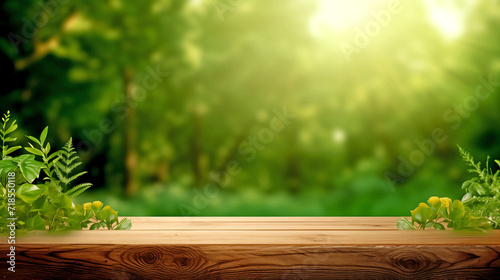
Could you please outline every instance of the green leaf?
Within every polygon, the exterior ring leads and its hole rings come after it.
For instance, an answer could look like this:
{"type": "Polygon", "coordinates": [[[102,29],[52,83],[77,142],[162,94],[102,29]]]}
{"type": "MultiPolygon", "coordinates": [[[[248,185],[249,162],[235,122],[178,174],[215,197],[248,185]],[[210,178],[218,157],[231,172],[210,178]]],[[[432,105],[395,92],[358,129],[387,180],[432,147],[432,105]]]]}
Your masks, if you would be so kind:
{"type": "Polygon", "coordinates": [[[412,216],[412,220],[413,220],[420,224],[425,226],[426,221],[430,218],[433,213],[433,212],[428,205],[424,203],[420,203],[419,206],[412,211],[411,212],[412,216]]]}
{"type": "Polygon", "coordinates": [[[445,218],[449,218],[449,211],[448,207],[445,207],[443,206],[438,209],[438,213],[441,217],[445,218]]]}
{"type": "Polygon", "coordinates": [[[470,180],[463,182],[461,188],[467,191],[468,191],[469,186],[473,183],[471,180],[470,180]]]}
{"type": "Polygon", "coordinates": [[[91,207],[91,209],[95,212],[93,213],[98,213],[101,208],[102,208],[103,204],[103,203],[99,201],[95,201],[90,205],[91,207]]]}
{"type": "MultiPolygon", "coordinates": [[[[397,220],[397,228],[400,230],[414,230],[416,229],[414,225],[407,219],[403,217],[403,218],[397,220]]],[[[122,219],[122,223],[123,221],[125,219],[122,219]]]]}
{"type": "Polygon", "coordinates": [[[74,187],[66,193],[70,198],[73,198],[84,192],[86,190],[92,186],[92,184],[88,183],[84,183],[79,185],[78,185],[74,187]]]}
{"type": "Polygon", "coordinates": [[[16,121],[15,119],[7,130],[6,129],[5,135],[15,131],[17,129],[18,125],[14,123],[16,123],[16,121]]]}
{"type": "Polygon", "coordinates": [[[427,202],[428,202],[428,204],[433,208],[431,209],[438,210],[441,205],[441,201],[439,197],[433,196],[434,197],[430,197],[427,202]]]}
{"type": "MultiPolygon", "coordinates": [[[[53,159],[53,158],[59,156],[60,154],[58,150],[57,152],[55,152],[46,158],[49,160],[49,161],[53,159]]],[[[54,163],[58,160],[60,159],[56,159],[55,161],[54,159],[54,163]]]]}
{"type": "Polygon", "coordinates": [[[445,228],[442,224],[438,223],[434,223],[433,227],[437,230],[445,230],[445,228]]]}
{"type": "Polygon", "coordinates": [[[15,194],[25,202],[29,204],[31,204],[35,201],[42,195],[45,190],[43,188],[39,188],[38,186],[26,183],[26,184],[21,185],[17,190],[15,194]]]}
{"type": "MultiPolygon", "coordinates": [[[[75,206],[74,210],[69,212],[68,221],[71,226],[71,228],[80,230],[82,229],[82,221],[84,221],[83,209],[82,208],[80,205],[75,205],[75,206]]],[[[87,224],[83,223],[84,224],[83,226],[86,227],[86,225],[87,224]]]]}
{"type": "Polygon", "coordinates": [[[131,220],[124,218],[119,222],[115,228],[115,230],[127,230],[131,229],[132,225],[131,220]]]}
{"type": "Polygon", "coordinates": [[[42,146],[38,139],[36,139],[36,138],[31,136],[27,136],[27,138],[28,138],[32,141],[36,143],[41,146],[42,146]]]}
{"type": "Polygon", "coordinates": [[[81,214],[82,216],[84,212],[84,211],[83,207],[81,205],[77,204],[74,206],[74,211],[76,211],[76,212],[81,214]]]}
{"type": "Polygon", "coordinates": [[[117,221],[118,216],[116,211],[114,210],[109,206],[105,206],[97,215],[97,219],[106,221],[107,224],[111,224],[117,221]]]}
{"type": "Polygon", "coordinates": [[[18,166],[26,180],[30,183],[34,181],[39,175],[41,168],[44,164],[41,162],[39,162],[34,159],[34,155],[24,155],[17,158],[18,160],[18,166]]]}
{"type": "Polygon", "coordinates": [[[26,220],[26,226],[27,230],[45,230],[45,224],[44,220],[39,216],[41,215],[36,215],[26,220]]]}
{"type": "Polygon", "coordinates": [[[37,149],[28,147],[25,147],[25,150],[32,154],[42,156],[44,155],[43,152],[37,149]]]}
{"type": "Polygon", "coordinates": [[[48,125],[42,132],[40,136],[40,142],[42,147],[43,147],[48,131],[48,125]]]}
{"type": "Polygon", "coordinates": [[[42,196],[37,199],[37,200],[32,203],[31,207],[30,212],[35,212],[42,211],[42,209],[47,199],[47,197],[43,195],[42,196]]]}
{"type": "Polygon", "coordinates": [[[429,220],[435,220],[438,216],[438,210],[440,209],[435,209],[437,210],[433,211],[433,213],[429,218],[429,220]]]}
{"type": "Polygon", "coordinates": [[[4,152],[4,156],[6,156],[17,150],[21,149],[23,147],[19,146],[16,146],[12,147],[8,149],[4,152]]]}
{"type": "Polygon", "coordinates": [[[99,223],[95,223],[91,225],[90,230],[100,229],[98,228],[100,228],[100,224],[99,223]]]}
{"type": "Polygon", "coordinates": [[[471,180],[468,184],[464,183],[466,190],[473,195],[476,194],[480,195],[481,196],[486,194],[487,193],[487,189],[485,188],[480,184],[476,182],[471,182],[471,180]]]}
{"type": "Polygon", "coordinates": [[[462,202],[464,203],[468,203],[466,202],[472,198],[473,197],[469,194],[471,193],[466,193],[462,198],[462,202]]]}
{"type": "Polygon", "coordinates": [[[451,220],[457,220],[462,218],[463,216],[464,218],[465,211],[465,207],[461,201],[459,200],[455,200],[453,203],[452,209],[449,216],[451,220]]]}
{"type": "Polygon", "coordinates": [[[0,177],[4,177],[5,176],[10,172],[12,172],[16,170],[17,168],[16,164],[11,160],[5,159],[4,160],[0,160],[0,177]]]}
{"type": "Polygon", "coordinates": [[[430,221],[429,221],[425,224],[424,229],[429,227],[433,227],[435,223],[436,222],[430,221]]]}
{"type": "Polygon", "coordinates": [[[68,182],[69,180],[70,182],[74,180],[82,175],[87,173],[87,171],[82,171],[84,172],[81,172],[72,176],[73,177],[68,178],[68,182]]]}
{"type": "Polygon", "coordinates": [[[53,202],[58,203],[59,203],[60,199],[60,198],[62,195],[61,188],[58,184],[57,181],[52,181],[45,184],[47,185],[45,194],[50,197],[53,202]]]}
{"type": "Polygon", "coordinates": [[[41,214],[49,220],[52,220],[56,214],[57,210],[58,210],[56,206],[52,203],[50,203],[46,200],[42,208],[41,214]]]}
{"type": "Polygon", "coordinates": [[[66,195],[62,195],[62,196],[59,203],[60,208],[67,209],[69,209],[68,210],[73,208],[72,202],[70,198],[66,195]]]}

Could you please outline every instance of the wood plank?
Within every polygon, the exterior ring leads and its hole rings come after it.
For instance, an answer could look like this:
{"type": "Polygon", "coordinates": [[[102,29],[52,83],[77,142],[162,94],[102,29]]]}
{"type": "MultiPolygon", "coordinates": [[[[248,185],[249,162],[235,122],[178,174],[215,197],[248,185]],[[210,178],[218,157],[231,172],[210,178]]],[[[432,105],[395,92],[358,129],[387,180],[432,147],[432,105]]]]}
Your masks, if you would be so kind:
{"type": "MultiPolygon", "coordinates": [[[[170,244],[174,245],[197,244],[299,244],[322,245],[326,244],[337,245],[500,245],[500,231],[493,231],[485,234],[479,233],[462,233],[451,231],[342,231],[312,231],[308,230],[298,231],[254,231],[250,230],[242,231],[225,230],[221,231],[184,231],[174,230],[152,231],[79,231],[53,236],[41,232],[18,238],[16,242],[20,244],[141,244],[170,244]]],[[[6,244],[7,239],[3,236],[0,240],[0,244],[6,244]]]]}
{"type": "MultiPolygon", "coordinates": [[[[500,246],[336,246],[315,246],[305,245],[292,247],[275,245],[192,245],[188,246],[148,245],[19,245],[17,251],[17,268],[14,279],[496,279],[500,273],[500,246]]],[[[13,273],[1,267],[0,278],[12,277],[13,273]]],[[[2,251],[1,261],[5,263],[5,255],[2,251]]]]}
{"type": "Polygon", "coordinates": [[[396,222],[399,217],[127,217],[132,220],[133,226],[131,230],[135,231],[142,230],[222,230],[226,229],[237,230],[301,230],[305,229],[314,230],[397,230],[396,226],[396,222]]]}

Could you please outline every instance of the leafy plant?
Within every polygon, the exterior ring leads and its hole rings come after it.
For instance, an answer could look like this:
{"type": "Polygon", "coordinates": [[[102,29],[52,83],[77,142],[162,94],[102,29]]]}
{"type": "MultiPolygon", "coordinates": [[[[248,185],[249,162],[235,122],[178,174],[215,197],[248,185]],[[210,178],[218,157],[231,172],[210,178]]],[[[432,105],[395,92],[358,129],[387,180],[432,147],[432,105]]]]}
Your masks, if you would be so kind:
{"type": "MultiPolygon", "coordinates": [[[[498,169],[494,174],[489,165],[489,161],[490,157],[487,157],[485,168],[481,168],[481,162],[475,163],[473,157],[459,146],[459,150],[462,157],[469,167],[468,172],[477,174],[477,176],[463,183],[462,187],[466,192],[462,199],[462,201],[472,214],[477,216],[486,217],[492,220],[494,224],[494,228],[500,228],[500,185],[499,176],[500,172],[498,169]]],[[[495,163],[500,166],[500,161],[495,160],[495,163]]]]}
{"type": "Polygon", "coordinates": [[[16,130],[18,126],[17,125],[15,119],[9,126],[8,124],[10,116],[10,111],[6,111],[8,112],[2,117],[2,128],[0,131],[0,138],[2,141],[2,146],[1,159],[2,159],[6,158],[9,154],[21,148],[21,146],[16,146],[9,148],[7,144],[9,142],[13,142],[17,140],[17,138],[8,137],[8,135],[16,130]]]}
{"type": "Polygon", "coordinates": [[[53,168],[58,159],[59,152],[55,152],[49,155],[51,148],[50,143],[47,143],[44,148],[44,144],[48,131],[48,126],[42,132],[40,136],[40,140],[37,139],[31,136],[26,136],[31,140],[40,146],[40,148],[35,148],[31,143],[27,143],[31,146],[29,147],[25,147],[25,150],[32,154],[36,156],[41,156],[44,164],[43,169],[45,173],[48,177],[44,178],[50,180],[54,178],[53,174],[55,170],[53,168]]]}
{"type": "Polygon", "coordinates": [[[74,187],[70,190],[67,190],[70,185],[70,183],[87,172],[85,171],[72,175],[70,174],[82,163],[77,161],[78,157],[72,145],[72,137],[69,140],[60,152],[59,157],[59,161],[54,162],[55,172],[57,176],[63,185],[63,189],[66,194],[71,198],[76,196],[80,194],[92,186],[92,184],[88,183],[83,183],[78,185],[74,187]]]}
{"type": "Polygon", "coordinates": [[[43,130],[39,139],[31,136],[27,136],[35,145],[29,143],[30,147],[24,149],[29,153],[15,157],[9,155],[22,148],[19,146],[9,147],[8,143],[16,141],[16,138],[8,136],[18,128],[14,121],[10,123],[10,112],[6,113],[2,119],[0,130],[2,145],[2,158],[0,162],[0,232],[7,231],[7,218],[16,217],[16,228],[30,230],[47,230],[56,231],[74,229],[80,230],[90,226],[91,230],[100,228],[115,229],[131,229],[131,222],[127,219],[119,220],[118,213],[109,206],[105,206],[99,201],[82,205],[76,205],[70,200],[91,187],[91,183],[84,183],[71,187],[71,183],[87,172],[72,173],[80,164],[77,154],[72,145],[72,138],[68,141],[61,151],[51,153],[50,143],[45,143],[48,132],[48,126],[43,130]],[[37,182],[42,169],[47,176],[41,182],[37,182]],[[36,157],[42,157],[40,162],[36,157]]]}
{"type": "Polygon", "coordinates": [[[131,227],[131,222],[127,219],[123,219],[119,222],[117,212],[108,206],[104,206],[100,201],[95,201],[92,203],[85,203],[82,208],[78,207],[77,212],[83,214],[85,219],[84,223],[93,224],[90,226],[90,230],[102,228],[115,229],[127,229],[131,227]]]}
{"type": "MultiPolygon", "coordinates": [[[[477,230],[484,231],[493,228],[500,228],[500,183],[499,178],[500,170],[496,170],[495,174],[489,166],[489,157],[487,157],[485,168],[481,168],[481,162],[476,163],[470,154],[458,146],[460,154],[469,167],[468,171],[477,174],[477,176],[463,183],[462,187],[466,192],[461,201],[456,199],[452,204],[450,198],[445,198],[431,197],[428,201],[428,205],[424,203],[420,203],[418,207],[411,211],[412,217],[412,222],[405,218],[398,219],[397,226],[400,229],[424,229],[429,227],[433,227],[438,230],[444,229],[443,223],[447,224],[447,228],[452,228],[456,230],[477,230]]],[[[500,161],[496,160],[495,161],[500,167],[500,161]]]]}
{"type": "Polygon", "coordinates": [[[431,228],[438,230],[445,230],[445,223],[447,228],[453,228],[453,230],[462,230],[485,231],[490,230],[492,226],[491,221],[487,218],[474,216],[469,213],[463,203],[459,200],[454,200],[453,204],[450,198],[445,197],[441,198],[434,196],[428,199],[428,204],[424,203],[420,203],[418,207],[411,211],[411,222],[405,218],[398,219],[397,224],[398,229],[405,230],[411,230],[431,228]]]}

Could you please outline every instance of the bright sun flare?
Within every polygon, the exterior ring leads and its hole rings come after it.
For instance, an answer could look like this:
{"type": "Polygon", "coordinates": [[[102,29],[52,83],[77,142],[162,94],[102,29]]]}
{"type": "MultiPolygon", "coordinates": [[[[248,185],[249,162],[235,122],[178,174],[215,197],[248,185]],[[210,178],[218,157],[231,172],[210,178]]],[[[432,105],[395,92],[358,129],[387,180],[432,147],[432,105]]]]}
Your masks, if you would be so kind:
{"type": "Polygon", "coordinates": [[[336,30],[344,29],[357,24],[372,10],[375,4],[380,2],[380,0],[373,0],[369,1],[365,0],[319,0],[320,6],[314,20],[314,25],[324,26],[336,30]]]}
{"type": "MultiPolygon", "coordinates": [[[[336,31],[355,27],[362,24],[370,18],[370,13],[375,13],[389,4],[390,0],[319,0],[319,8],[317,14],[311,19],[311,32],[315,35],[322,35],[321,30],[325,28],[336,31]]],[[[430,21],[445,38],[450,39],[454,39],[460,36],[463,32],[466,18],[477,2],[477,0],[471,0],[459,3],[449,0],[442,1],[428,0],[424,1],[430,21]]],[[[405,8],[405,1],[397,1],[403,11],[405,8]]]]}
{"type": "Polygon", "coordinates": [[[459,2],[449,1],[444,1],[426,0],[425,2],[430,20],[442,34],[446,39],[454,39],[459,37],[464,32],[466,18],[478,2],[475,0],[463,1],[459,2]]]}

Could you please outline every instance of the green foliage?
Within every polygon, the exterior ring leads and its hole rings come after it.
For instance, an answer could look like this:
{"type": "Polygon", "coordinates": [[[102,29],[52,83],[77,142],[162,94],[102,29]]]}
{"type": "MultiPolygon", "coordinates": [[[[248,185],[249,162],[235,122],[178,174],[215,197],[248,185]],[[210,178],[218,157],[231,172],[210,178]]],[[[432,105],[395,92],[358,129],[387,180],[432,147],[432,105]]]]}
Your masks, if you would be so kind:
{"type": "MultiPolygon", "coordinates": [[[[462,201],[470,210],[473,215],[490,218],[494,223],[494,228],[500,228],[500,183],[499,178],[500,170],[496,170],[495,174],[489,166],[489,157],[487,157],[486,163],[484,168],[481,168],[481,162],[475,163],[473,157],[459,146],[459,150],[462,157],[469,167],[468,172],[476,174],[476,177],[466,181],[462,184],[462,188],[467,193],[463,196],[462,201]]],[[[500,161],[495,160],[495,163],[500,166],[500,161]]]]}
{"type": "Polygon", "coordinates": [[[88,172],[84,171],[73,175],[71,175],[74,170],[82,163],[80,162],[76,162],[79,158],[77,154],[72,145],[72,137],[69,140],[60,152],[59,161],[54,163],[55,171],[57,176],[63,185],[63,189],[66,194],[70,197],[74,197],[80,194],[92,186],[92,184],[88,183],[83,183],[73,187],[72,189],[68,190],[71,182],[88,172]]]}
{"type": "Polygon", "coordinates": [[[78,213],[83,215],[85,224],[91,224],[90,229],[91,230],[102,228],[106,228],[109,230],[116,229],[114,230],[126,229],[130,229],[131,225],[131,221],[125,218],[118,222],[118,213],[109,206],[105,206],[99,201],[95,201],[92,203],[85,203],[82,208],[78,208],[78,213]]]}
{"type": "Polygon", "coordinates": [[[31,136],[26,136],[31,140],[37,144],[41,148],[36,148],[29,142],[30,147],[25,147],[25,150],[32,154],[36,156],[41,156],[43,161],[43,169],[45,173],[48,177],[44,179],[53,180],[54,178],[54,173],[55,169],[54,166],[57,162],[59,160],[58,155],[61,153],[58,151],[53,153],[49,155],[51,148],[50,143],[47,143],[44,148],[45,141],[48,131],[48,126],[42,132],[40,136],[40,140],[37,139],[31,136]]]}
{"type": "MultiPolygon", "coordinates": [[[[411,211],[412,217],[412,222],[405,218],[398,219],[397,224],[398,229],[424,229],[431,226],[439,230],[444,228],[443,223],[446,223],[448,228],[452,228],[456,230],[478,230],[482,231],[500,227],[500,184],[498,178],[500,170],[496,170],[495,174],[489,166],[489,157],[487,157],[485,168],[481,168],[481,162],[476,163],[470,154],[458,146],[460,154],[469,167],[468,172],[477,174],[477,176],[463,183],[462,187],[466,192],[461,201],[456,199],[452,204],[450,198],[445,198],[431,197],[428,201],[428,205],[424,203],[420,203],[418,207],[411,211]]],[[[500,167],[500,161],[496,160],[495,161],[500,167]]]]}
{"type": "Polygon", "coordinates": [[[22,155],[15,158],[12,158],[12,162],[17,163],[17,165],[27,182],[31,183],[37,178],[38,178],[40,171],[44,163],[36,161],[34,156],[32,155],[22,155]]]}
{"type": "Polygon", "coordinates": [[[405,218],[398,219],[397,224],[398,229],[403,230],[411,230],[431,228],[438,230],[445,230],[445,224],[447,228],[453,228],[453,230],[460,230],[483,231],[491,230],[492,223],[488,218],[478,217],[471,215],[460,200],[454,200],[452,203],[450,198],[444,197],[441,198],[434,196],[428,199],[428,204],[424,203],[420,203],[418,207],[411,211],[412,222],[405,218]]]}
{"type": "Polygon", "coordinates": [[[25,147],[26,151],[30,153],[14,157],[8,155],[17,149],[8,148],[5,143],[14,141],[6,135],[16,130],[15,120],[9,125],[9,112],[4,116],[1,133],[3,142],[2,155],[0,162],[0,195],[1,200],[0,209],[0,232],[7,231],[8,217],[16,217],[16,228],[28,230],[46,230],[55,231],[75,229],[80,230],[84,228],[97,229],[101,228],[114,229],[131,229],[131,222],[127,219],[118,220],[118,213],[109,206],[102,207],[102,203],[96,201],[91,204],[76,205],[70,200],[90,187],[90,183],[81,184],[67,190],[71,182],[86,172],[82,172],[72,175],[72,171],[81,164],[75,162],[78,158],[72,146],[71,138],[61,151],[50,154],[50,143],[45,144],[48,131],[47,126],[42,132],[39,140],[29,135],[28,138],[40,147],[37,148],[30,143],[30,147],[25,147]],[[42,182],[37,182],[42,168],[47,176],[42,182]],[[37,161],[36,156],[42,157],[42,161],[37,161]],[[59,181],[54,177],[55,172],[59,181]]]}
{"type": "Polygon", "coordinates": [[[2,117],[2,126],[0,130],[0,138],[2,142],[2,146],[1,157],[2,160],[6,158],[8,155],[21,148],[21,146],[17,146],[11,147],[8,146],[7,143],[16,141],[17,139],[18,138],[9,137],[8,135],[15,131],[18,127],[15,120],[9,124],[10,115],[10,111],[6,111],[8,112],[2,117]]]}

